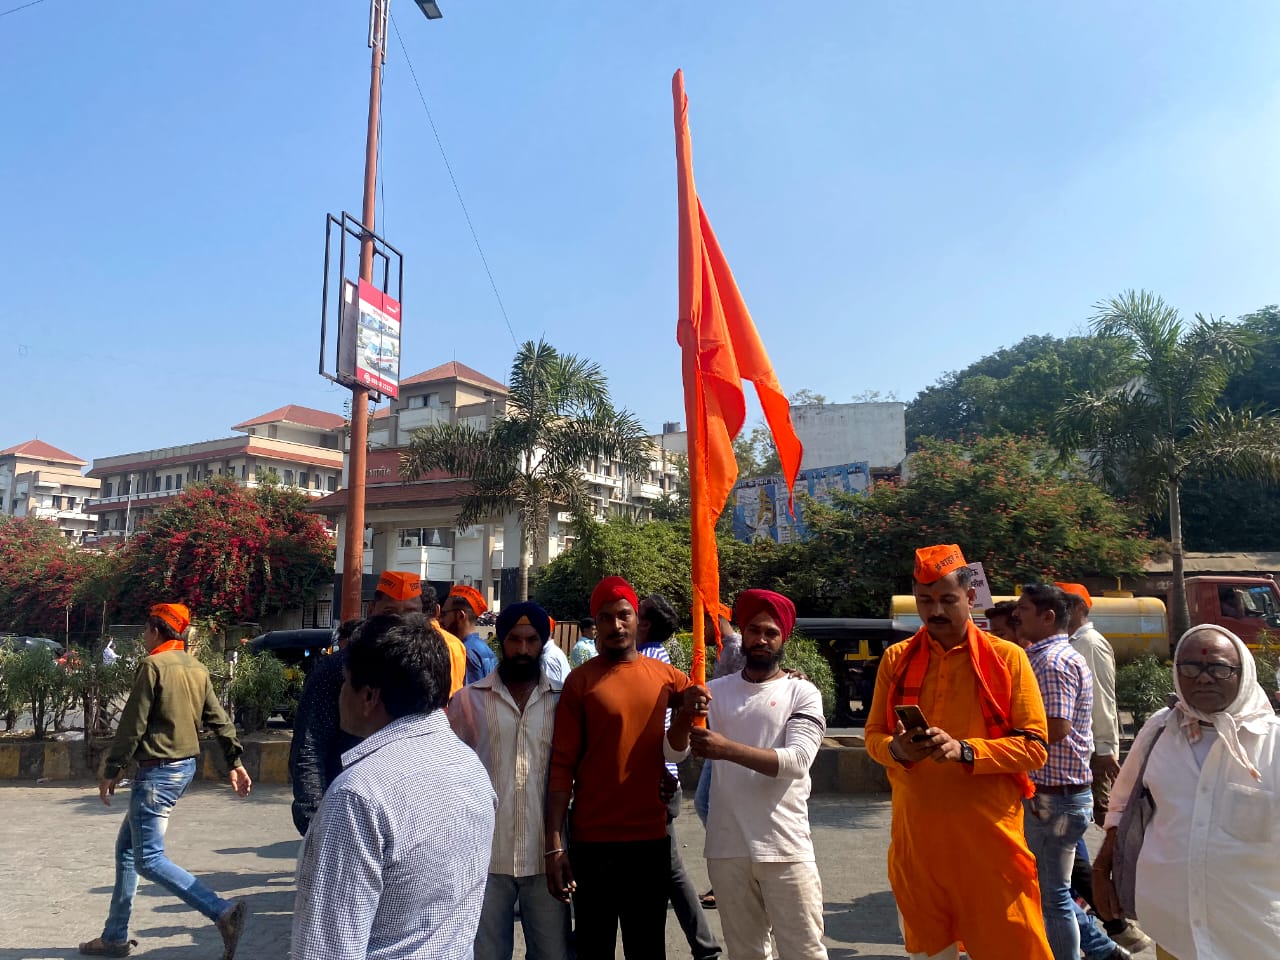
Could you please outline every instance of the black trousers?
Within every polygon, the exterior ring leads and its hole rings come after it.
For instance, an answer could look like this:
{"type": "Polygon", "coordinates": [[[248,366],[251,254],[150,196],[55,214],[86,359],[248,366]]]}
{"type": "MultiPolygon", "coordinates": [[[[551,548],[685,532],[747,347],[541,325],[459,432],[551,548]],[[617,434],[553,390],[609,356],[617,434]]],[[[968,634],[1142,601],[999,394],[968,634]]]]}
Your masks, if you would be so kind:
{"type": "Polygon", "coordinates": [[[578,960],[614,960],[618,928],[621,927],[624,953],[627,960],[665,960],[665,925],[671,869],[670,836],[655,840],[620,842],[573,842],[568,853],[577,889],[573,896],[575,924],[575,946],[578,960]]]}

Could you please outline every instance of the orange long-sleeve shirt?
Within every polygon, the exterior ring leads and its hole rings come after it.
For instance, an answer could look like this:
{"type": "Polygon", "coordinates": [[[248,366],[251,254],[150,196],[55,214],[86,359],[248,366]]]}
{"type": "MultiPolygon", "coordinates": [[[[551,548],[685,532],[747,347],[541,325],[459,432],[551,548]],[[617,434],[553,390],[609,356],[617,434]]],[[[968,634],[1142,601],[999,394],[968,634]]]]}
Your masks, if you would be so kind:
{"type": "MultiPolygon", "coordinates": [[[[974,747],[975,764],[920,762],[906,767],[891,757],[886,713],[892,680],[910,641],[890,646],[881,661],[865,734],[866,751],[887,769],[892,789],[893,816],[888,864],[889,879],[902,915],[907,951],[932,955],[959,941],[984,960],[1053,960],[1045,938],[1034,860],[1023,835],[1022,787],[1012,775],[1041,767],[1047,756],[1043,744],[1019,735],[989,740],[981,707],[979,682],[965,643],[946,651],[928,636],[929,661],[918,704],[928,722],[974,747]]],[[[1024,652],[1015,645],[987,635],[1012,676],[1011,726],[1047,738],[1047,722],[1037,682],[1024,652]]]]}
{"type": "Polygon", "coordinates": [[[599,655],[568,673],[557,709],[548,788],[554,792],[573,792],[574,802],[571,827],[573,840],[588,842],[659,840],[666,834],[666,807],[658,795],[664,770],[662,742],[669,693],[685,690],[690,679],[668,664],[643,656],[627,662],[615,662],[599,655]]]}

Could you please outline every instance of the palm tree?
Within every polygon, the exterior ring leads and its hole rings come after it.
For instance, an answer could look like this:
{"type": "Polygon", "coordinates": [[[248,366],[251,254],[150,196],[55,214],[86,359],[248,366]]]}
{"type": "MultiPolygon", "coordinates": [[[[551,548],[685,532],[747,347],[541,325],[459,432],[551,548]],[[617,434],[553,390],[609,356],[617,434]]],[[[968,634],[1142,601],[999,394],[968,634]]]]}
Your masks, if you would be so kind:
{"type": "Polygon", "coordinates": [[[1054,424],[1055,441],[1065,457],[1082,453],[1096,477],[1115,492],[1125,494],[1154,511],[1167,506],[1173,573],[1170,601],[1172,637],[1180,636],[1190,624],[1185,588],[1180,495],[1181,483],[1189,474],[1271,480],[1280,479],[1280,417],[1227,408],[1221,401],[1230,376],[1248,363],[1253,349],[1251,335],[1241,326],[1197,314],[1193,324],[1184,324],[1177,311],[1152,293],[1132,291],[1096,305],[1091,324],[1094,334],[1109,338],[1129,354],[1139,374],[1120,388],[1074,396],[1058,411],[1054,424]]]}
{"type": "Polygon", "coordinates": [[[613,407],[604,373],[597,363],[569,354],[562,354],[544,340],[524,342],[512,363],[505,411],[486,432],[465,424],[438,424],[415,431],[402,458],[402,474],[411,479],[439,469],[472,482],[456,523],[459,529],[516,511],[520,526],[519,599],[527,600],[531,545],[535,560],[554,504],[584,522],[590,515],[590,498],[583,467],[594,457],[620,462],[625,475],[635,477],[649,465],[651,443],[634,414],[613,407]]]}

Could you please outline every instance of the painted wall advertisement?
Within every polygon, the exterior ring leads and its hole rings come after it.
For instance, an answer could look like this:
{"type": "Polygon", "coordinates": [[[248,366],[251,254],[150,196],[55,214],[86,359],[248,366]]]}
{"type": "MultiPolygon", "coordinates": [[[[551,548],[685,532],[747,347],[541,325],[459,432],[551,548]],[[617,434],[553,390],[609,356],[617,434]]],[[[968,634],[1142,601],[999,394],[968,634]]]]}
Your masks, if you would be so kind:
{"type": "Polygon", "coordinates": [[[357,285],[350,280],[344,281],[343,307],[339,337],[339,353],[338,374],[343,381],[361,385],[386,397],[397,398],[400,360],[401,304],[363,279],[357,285]]]}
{"type": "Polygon", "coordinates": [[[803,520],[803,508],[798,494],[805,493],[819,503],[829,506],[835,493],[864,493],[870,485],[868,462],[861,462],[802,470],[797,476],[794,520],[788,513],[788,490],[782,477],[762,478],[738,482],[730,495],[734,537],[743,542],[765,540],[786,543],[804,539],[807,535],[803,520]]]}

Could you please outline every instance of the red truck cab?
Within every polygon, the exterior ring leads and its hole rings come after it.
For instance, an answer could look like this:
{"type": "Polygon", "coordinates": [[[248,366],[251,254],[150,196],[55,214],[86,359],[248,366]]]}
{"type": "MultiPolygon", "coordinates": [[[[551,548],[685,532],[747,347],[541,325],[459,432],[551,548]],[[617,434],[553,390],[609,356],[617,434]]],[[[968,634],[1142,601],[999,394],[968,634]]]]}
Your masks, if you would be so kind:
{"type": "Polygon", "coordinates": [[[1265,645],[1267,640],[1273,645],[1280,641],[1280,589],[1271,577],[1194,576],[1186,578],[1186,589],[1191,623],[1195,625],[1210,623],[1224,626],[1242,639],[1250,648],[1257,649],[1265,645]]]}

